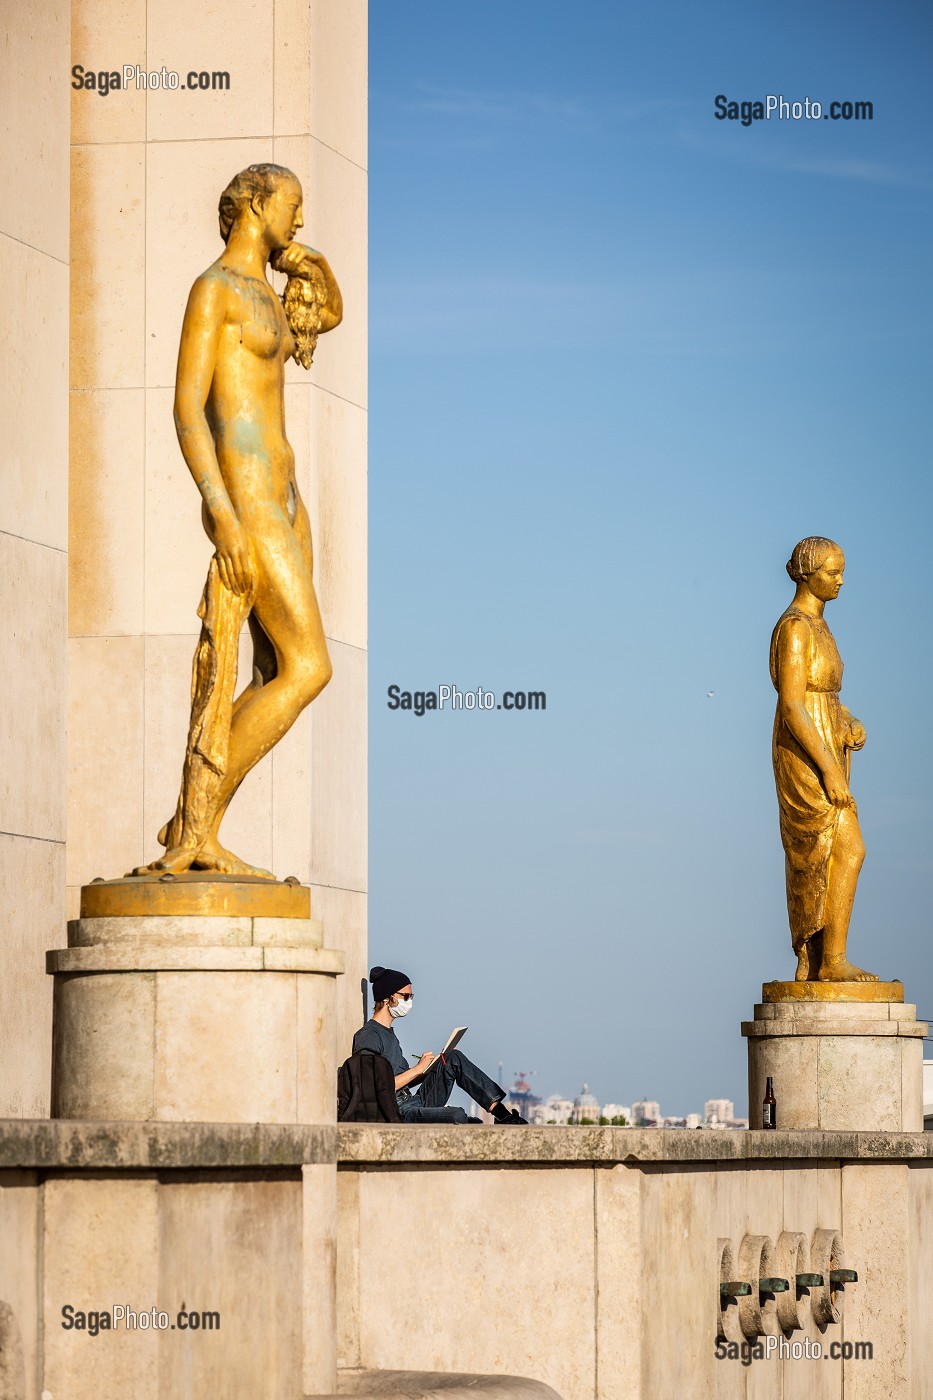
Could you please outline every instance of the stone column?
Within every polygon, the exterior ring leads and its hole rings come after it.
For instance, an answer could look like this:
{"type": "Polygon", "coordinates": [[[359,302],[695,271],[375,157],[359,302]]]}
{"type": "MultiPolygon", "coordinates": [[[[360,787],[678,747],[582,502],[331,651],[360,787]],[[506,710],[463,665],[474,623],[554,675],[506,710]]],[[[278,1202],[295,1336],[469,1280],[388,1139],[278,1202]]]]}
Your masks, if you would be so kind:
{"type": "Polygon", "coordinates": [[[162,881],[104,881],[83,890],[82,917],[69,925],[69,948],[49,954],[49,971],[55,977],[52,1110],[55,1117],[98,1120],[152,1120],[198,1122],[327,1123],[335,1120],[336,1080],[335,983],[344,963],[341,952],[323,947],[323,925],[311,919],[309,891],[301,886],[193,875],[162,881]]]}
{"type": "Polygon", "coordinates": [[[749,1126],[762,1127],[762,1104],[768,1075],[773,1077],[779,1129],[918,1131],[923,1130],[922,1085],[923,1038],[928,1026],[916,1020],[916,1006],[904,1004],[901,983],[800,984],[775,982],[764,985],[762,1003],[756,1005],[754,1021],[741,1024],[748,1042],[749,1126]]]}

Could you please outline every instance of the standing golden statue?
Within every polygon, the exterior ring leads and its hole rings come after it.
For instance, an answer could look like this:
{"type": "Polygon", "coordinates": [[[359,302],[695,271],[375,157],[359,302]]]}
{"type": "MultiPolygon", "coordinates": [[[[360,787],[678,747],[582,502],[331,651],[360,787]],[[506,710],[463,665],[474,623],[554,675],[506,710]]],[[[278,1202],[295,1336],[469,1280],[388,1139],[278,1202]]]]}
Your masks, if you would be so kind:
{"type": "Polygon", "coordinates": [[[796,981],[876,981],[876,976],[852,965],[846,958],[847,935],[858,879],[865,853],[856,807],[849,785],[851,752],[862,748],[866,738],[864,727],[839,700],[844,665],[823,615],[825,604],[839,596],[845,564],[842,548],[827,538],[812,537],[799,541],[786,568],[797,589],[793,601],[773,628],[770,652],[770,674],[778,695],[772,750],[786,868],[787,903],[793,947],[798,959],[796,981]]]}
{"type": "Polygon", "coordinates": [[[174,414],[180,448],[202,497],[202,522],[215,549],[199,611],[203,625],[193,665],[191,718],[180,793],[175,815],[158,833],[165,855],[133,873],[201,871],[273,877],[222,848],[217,834],[228,804],[249,770],[270,750],[329,681],[332,672],[312,577],[312,545],[308,513],[297,491],[293,453],[284,433],[284,366],[290,355],[308,367],[318,334],[333,329],[342,319],[342,297],[325,256],[292,240],[303,224],[301,185],[292,172],[275,164],[258,164],[236,175],[219,199],[219,222],[226,250],[193,284],[184,317],[178,360],[174,414]],[[248,620],[254,651],[252,679],[235,699],[238,639],[244,620],[248,620]],[[289,279],[281,302],[266,277],[269,262],[289,279]]]}

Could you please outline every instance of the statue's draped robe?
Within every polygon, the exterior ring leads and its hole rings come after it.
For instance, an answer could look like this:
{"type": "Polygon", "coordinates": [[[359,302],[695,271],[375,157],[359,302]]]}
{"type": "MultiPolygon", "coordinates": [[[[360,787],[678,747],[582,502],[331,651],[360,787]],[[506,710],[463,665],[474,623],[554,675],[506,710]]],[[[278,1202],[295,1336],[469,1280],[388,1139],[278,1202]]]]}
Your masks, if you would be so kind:
{"type": "MultiPolygon", "coordinates": [[[[780,829],[785,852],[788,917],[795,952],[823,926],[830,860],[840,813],[827,796],[819,771],[783,722],[779,700],[774,724],[772,754],[780,817],[780,829]]],[[[791,605],[778,621],[772,635],[770,657],[771,682],[778,688],[778,643],[781,631],[792,619],[803,623],[807,630],[806,685],[805,708],[817,731],[843,771],[847,771],[846,741],[849,736],[849,713],[840,703],[843,666],[832,633],[823,619],[813,618],[791,605]]]]}
{"type": "Polygon", "coordinates": [[[237,596],[221,583],[216,557],[211,562],[198,614],[202,621],[200,638],[194,657],[191,688],[192,704],[182,785],[175,816],[159,833],[159,842],[169,849],[181,845],[200,845],[209,834],[217,812],[217,803],[222,781],[227,769],[230,732],[237,676],[238,638],[253,604],[254,589],[237,596]]]}

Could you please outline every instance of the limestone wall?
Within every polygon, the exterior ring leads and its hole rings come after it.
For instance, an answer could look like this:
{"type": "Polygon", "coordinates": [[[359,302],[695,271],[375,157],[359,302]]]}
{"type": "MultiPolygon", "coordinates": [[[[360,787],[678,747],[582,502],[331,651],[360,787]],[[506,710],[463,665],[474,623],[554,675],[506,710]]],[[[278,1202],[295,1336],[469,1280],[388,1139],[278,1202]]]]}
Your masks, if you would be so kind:
{"type": "MultiPolygon", "coordinates": [[[[636,1400],[667,1396],[819,1400],[933,1395],[928,1319],[933,1291],[933,1259],[929,1247],[933,1160],[923,1134],[763,1133],[650,1133],[623,1129],[455,1130],[341,1128],[342,1165],[338,1177],[338,1272],[339,1364],[350,1367],[512,1371],[548,1383],[566,1400],[636,1400]],[[732,1246],[736,1279],[748,1272],[747,1239],[760,1235],[775,1249],[767,1270],[776,1275],[787,1269],[779,1254],[784,1233],[804,1236],[808,1251],[818,1229],[837,1231],[859,1282],[846,1288],[839,1322],[818,1325],[810,1294],[794,1299],[802,1326],[786,1336],[802,1343],[871,1342],[873,1358],[716,1359],[717,1332],[741,1348],[744,1302],[729,1304],[720,1324],[718,1290],[723,1244],[732,1246]]],[[[765,1323],[778,1342],[777,1302],[767,1304],[765,1323]]]]}
{"type": "MultiPolygon", "coordinates": [[[[842,1400],[927,1400],[933,1393],[931,1357],[933,1134],[797,1132],[699,1133],[601,1129],[403,1128],[53,1122],[0,1124],[0,1362],[13,1314],[30,1396],[43,1389],[76,1400],[130,1391],[141,1399],[240,1393],[266,1397],[331,1394],[335,1346],[341,1368],[524,1375],[550,1385],[563,1400],[842,1400]],[[785,1339],[811,1345],[871,1343],[872,1358],[716,1359],[716,1334],[741,1347],[751,1298],[719,1308],[723,1248],[730,1248],[729,1280],[791,1272],[781,1252],[784,1232],[802,1237],[813,1269],[818,1230],[835,1232],[844,1264],[858,1271],[858,1282],[836,1293],[837,1321],[818,1321],[816,1288],[789,1300],[800,1324],[785,1339]],[[62,1327],[62,1307],[109,1309],[115,1303],[162,1310],[220,1309],[221,1333],[197,1338],[167,1329],[97,1337],[62,1327]]],[[[783,1340],[778,1297],[762,1306],[763,1339],[783,1340]]]]}
{"type": "Polygon", "coordinates": [[[33,1116],[48,1112],[51,1039],[51,988],[44,972],[44,950],[59,940],[64,924],[65,810],[66,604],[68,509],[68,310],[69,284],[68,125],[69,7],[66,0],[50,0],[41,6],[5,5],[0,16],[0,48],[4,56],[0,98],[0,315],[0,422],[0,617],[4,628],[0,677],[0,944],[3,960],[0,982],[0,1114],[33,1116]]]}

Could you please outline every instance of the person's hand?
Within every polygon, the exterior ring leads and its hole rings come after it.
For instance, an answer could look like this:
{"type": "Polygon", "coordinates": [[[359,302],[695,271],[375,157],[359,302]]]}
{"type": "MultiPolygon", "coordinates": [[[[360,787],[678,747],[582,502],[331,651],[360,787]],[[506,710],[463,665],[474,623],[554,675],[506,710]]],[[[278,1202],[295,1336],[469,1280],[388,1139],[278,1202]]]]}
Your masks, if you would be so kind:
{"type": "Polygon", "coordinates": [[[247,533],[238,519],[232,515],[214,523],[214,536],[216,543],[216,557],[221,581],[228,590],[237,595],[247,594],[254,586],[255,576],[247,533]]]}
{"type": "Polygon", "coordinates": [[[418,1064],[418,1068],[422,1073],[426,1071],[437,1058],[435,1054],[431,1052],[425,1052],[419,1057],[418,1064]]]}
{"type": "Polygon", "coordinates": [[[837,765],[823,774],[823,782],[830,802],[836,807],[842,809],[854,805],[854,801],[846,779],[837,765]]]}

